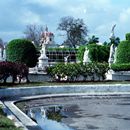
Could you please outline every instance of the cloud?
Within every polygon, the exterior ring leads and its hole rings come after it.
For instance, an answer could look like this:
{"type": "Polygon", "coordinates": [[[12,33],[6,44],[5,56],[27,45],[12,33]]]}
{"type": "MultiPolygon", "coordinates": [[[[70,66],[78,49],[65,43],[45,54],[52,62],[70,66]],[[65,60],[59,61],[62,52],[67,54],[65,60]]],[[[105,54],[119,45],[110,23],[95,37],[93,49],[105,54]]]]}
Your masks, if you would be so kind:
{"type": "MultiPolygon", "coordinates": [[[[129,26],[130,20],[130,9],[128,6],[128,0],[121,1],[115,0],[74,0],[68,0],[70,1],[64,0],[20,0],[20,2],[17,0],[1,0],[0,3],[0,9],[1,7],[0,16],[0,31],[1,29],[0,35],[1,39],[3,36],[6,40],[10,40],[6,33],[1,33],[4,32],[12,32],[12,36],[12,38],[16,36],[21,36],[21,34],[25,28],[25,25],[30,24],[39,24],[44,26],[47,24],[49,28],[49,30],[53,31],[56,35],[57,38],[57,30],[56,30],[61,17],[68,16],[72,16],[76,18],[83,18],[84,21],[87,26],[89,31],[88,35],[94,34],[104,41],[105,39],[109,39],[109,34],[112,26],[115,22],[117,25],[115,31],[117,31],[118,36],[122,37],[122,35],[125,35],[125,32],[129,32],[130,24],[129,26]],[[17,35],[13,32],[17,32],[18,34],[17,35]]],[[[62,41],[59,42],[62,43],[62,41]]]]}
{"type": "Polygon", "coordinates": [[[39,24],[37,25],[43,24],[42,20],[40,16],[40,15],[28,10],[24,11],[25,12],[21,15],[23,16],[20,16],[20,20],[22,23],[26,25],[31,24],[39,24]]]}
{"type": "Polygon", "coordinates": [[[120,22],[124,24],[130,22],[130,8],[126,8],[128,9],[123,9],[123,10],[120,14],[119,21],[120,19],[120,22]]]}

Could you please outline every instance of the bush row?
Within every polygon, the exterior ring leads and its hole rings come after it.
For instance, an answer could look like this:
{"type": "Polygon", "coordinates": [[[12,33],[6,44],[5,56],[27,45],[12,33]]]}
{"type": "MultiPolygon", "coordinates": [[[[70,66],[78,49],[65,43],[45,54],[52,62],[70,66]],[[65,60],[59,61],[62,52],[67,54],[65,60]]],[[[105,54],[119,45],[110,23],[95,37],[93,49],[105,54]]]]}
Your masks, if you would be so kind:
{"type": "Polygon", "coordinates": [[[107,72],[109,68],[107,63],[89,63],[85,65],[76,63],[74,64],[69,64],[69,63],[67,64],[61,63],[54,66],[50,67],[47,68],[48,75],[49,74],[54,80],[59,81],[65,80],[68,81],[78,81],[82,75],[83,78],[82,79],[83,81],[87,81],[88,79],[92,81],[99,79],[97,80],[101,81],[99,80],[103,80],[107,77],[105,77],[105,73],[107,72]]]}
{"type": "Polygon", "coordinates": [[[12,83],[14,83],[17,79],[18,77],[19,79],[19,83],[20,83],[22,78],[25,77],[26,77],[26,81],[29,82],[28,77],[28,71],[29,73],[28,67],[24,64],[11,62],[3,61],[4,62],[0,62],[0,80],[2,81],[3,80],[5,84],[7,79],[10,75],[12,78],[12,83]]]}
{"type": "Polygon", "coordinates": [[[124,63],[120,64],[116,63],[111,65],[111,69],[115,71],[130,71],[130,63],[124,63]]]}

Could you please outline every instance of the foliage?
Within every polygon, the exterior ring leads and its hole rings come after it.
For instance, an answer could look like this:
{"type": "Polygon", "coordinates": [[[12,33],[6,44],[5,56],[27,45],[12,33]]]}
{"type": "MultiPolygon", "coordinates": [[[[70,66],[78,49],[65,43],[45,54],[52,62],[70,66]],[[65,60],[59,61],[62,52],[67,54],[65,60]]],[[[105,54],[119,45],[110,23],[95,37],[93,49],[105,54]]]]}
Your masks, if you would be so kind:
{"type": "Polygon", "coordinates": [[[80,46],[77,52],[77,57],[79,61],[83,62],[83,58],[85,50],[85,47],[87,46],[80,46]]]}
{"type": "Polygon", "coordinates": [[[63,42],[66,43],[70,45],[70,47],[72,47],[76,48],[76,44],[77,45],[85,44],[86,42],[85,37],[87,36],[87,32],[88,32],[87,28],[84,22],[83,23],[83,19],[76,19],[72,17],[68,16],[69,17],[65,17],[61,18],[61,20],[58,26],[58,30],[65,31],[67,37],[66,41],[63,42]]]}
{"type": "Polygon", "coordinates": [[[130,33],[127,33],[126,36],[126,40],[130,41],[130,33]]]}
{"type": "Polygon", "coordinates": [[[2,108],[0,106],[0,130],[21,130],[23,129],[16,128],[13,122],[14,121],[12,121],[6,117],[4,113],[3,112],[2,108]]]}
{"type": "Polygon", "coordinates": [[[118,64],[116,63],[111,65],[111,69],[115,71],[130,71],[130,63],[126,63],[118,64]]]}
{"type": "Polygon", "coordinates": [[[120,38],[118,37],[114,38],[110,38],[110,42],[109,45],[110,47],[113,43],[114,46],[118,46],[118,45],[120,42],[120,38]]]}
{"type": "Polygon", "coordinates": [[[88,44],[89,52],[90,60],[93,62],[107,62],[109,57],[109,46],[105,46],[104,44],[104,46],[95,44],[90,44],[89,46],[88,44]]]}
{"type": "Polygon", "coordinates": [[[94,35],[90,38],[89,36],[87,44],[95,44],[99,42],[99,38],[94,35]]]}
{"type": "Polygon", "coordinates": [[[8,45],[7,46],[6,52],[7,56],[7,61],[17,62],[24,63],[29,67],[33,67],[37,65],[36,64],[38,60],[38,53],[34,45],[29,41],[25,39],[17,39],[10,41],[8,45]]]}
{"type": "Polygon", "coordinates": [[[93,63],[89,63],[85,65],[81,64],[65,64],[61,63],[54,66],[53,68],[51,67],[52,68],[47,70],[49,70],[48,73],[49,74],[53,77],[54,80],[59,81],[65,80],[68,81],[77,81],[80,76],[84,77],[83,78],[83,81],[86,81],[88,78],[89,76],[90,80],[94,81],[96,76],[100,80],[104,80],[105,78],[105,74],[108,70],[109,68],[107,63],[95,63],[91,62],[93,63]]]}
{"type": "Polygon", "coordinates": [[[90,44],[86,46],[80,46],[79,50],[78,48],[77,58],[82,62],[83,60],[84,52],[86,47],[88,47],[89,51],[89,56],[91,61],[94,62],[107,62],[109,57],[109,46],[105,45],[103,46],[95,44],[90,44]]]}
{"type": "Polygon", "coordinates": [[[10,75],[12,78],[12,83],[14,83],[18,76],[19,80],[19,84],[20,83],[22,78],[25,77],[26,77],[27,82],[29,82],[28,77],[28,71],[29,73],[28,67],[24,64],[16,63],[12,62],[8,62],[2,61],[4,62],[0,62],[0,80],[3,80],[5,84],[7,79],[10,75]]]}
{"type": "Polygon", "coordinates": [[[125,41],[120,42],[120,43],[117,50],[117,54],[116,63],[119,64],[126,63],[130,63],[130,41],[127,40],[125,41]]]}
{"type": "Polygon", "coordinates": [[[28,26],[27,24],[25,31],[24,32],[26,40],[27,39],[34,42],[35,45],[38,46],[40,44],[41,34],[42,33],[44,29],[43,26],[39,26],[34,24],[29,24],[28,26]]]}

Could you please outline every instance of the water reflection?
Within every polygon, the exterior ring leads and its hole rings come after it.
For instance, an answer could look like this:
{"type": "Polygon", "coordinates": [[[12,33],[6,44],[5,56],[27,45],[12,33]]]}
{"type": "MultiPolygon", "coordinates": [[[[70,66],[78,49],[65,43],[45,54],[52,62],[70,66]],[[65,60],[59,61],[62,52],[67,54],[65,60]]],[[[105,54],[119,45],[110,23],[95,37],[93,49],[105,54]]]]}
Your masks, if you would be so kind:
{"type": "Polygon", "coordinates": [[[35,114],[35,118],[39,126],[45,130],[73,130],[71,129],[64,124],[62,123],[60,123],[56,121],[50,120],[46,118],[43,117],[40,112],[36,112],[35,114]]]}
{"type": "Polygon", "coordinates": [[[45,130],[74,130],[70,128],[69,127],[62,123],[60,123],[56,121],[48,119],[46,115],[46,110],[42,108],[43,109],[36,109],[38,110],[34,109],[30,109],[28,113],[28,114],[32,119],[36,121],[41,128],[45,130]]]}

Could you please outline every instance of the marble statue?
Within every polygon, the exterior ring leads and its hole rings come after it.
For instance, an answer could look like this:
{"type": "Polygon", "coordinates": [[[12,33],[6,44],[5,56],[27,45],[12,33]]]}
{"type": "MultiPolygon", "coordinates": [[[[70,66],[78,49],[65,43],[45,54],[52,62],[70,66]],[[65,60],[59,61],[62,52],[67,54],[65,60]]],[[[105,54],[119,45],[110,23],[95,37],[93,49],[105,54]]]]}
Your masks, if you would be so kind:
{"type": "Polygon", "coordinates": [[[89,51],[87,47],[86,47],[84,52],[83,61],[84,65],[85,64],[90,62],[89,53],[89,51]]]}
{"type": "Polygon", "coordinates": [[[114,58],[113,64],[114,63],[116,63],[117,53],[117,47],[115,47],[114,58]]]}
{"type": "Polygon", "coordinates": [[[70,55],[69,55],[65,57],[64,58],[64,62],[67,63],[68,61],[68,59],[70,55]]]}
{"type": "Polygon", "coordinates": [[[112,27],[111,32],[110,39],[115,39],[114,28],[115,30],[116,25],[115,23],[112,27]]]}

